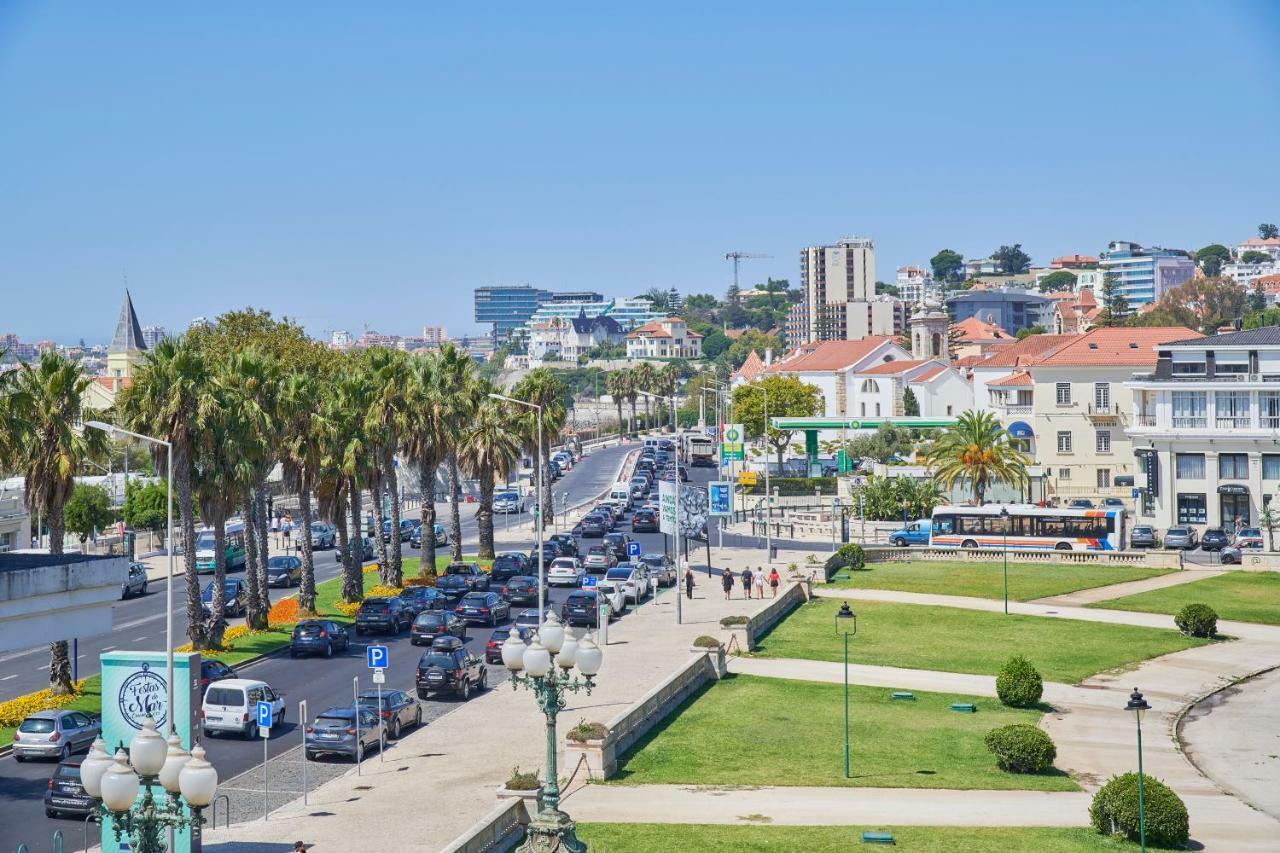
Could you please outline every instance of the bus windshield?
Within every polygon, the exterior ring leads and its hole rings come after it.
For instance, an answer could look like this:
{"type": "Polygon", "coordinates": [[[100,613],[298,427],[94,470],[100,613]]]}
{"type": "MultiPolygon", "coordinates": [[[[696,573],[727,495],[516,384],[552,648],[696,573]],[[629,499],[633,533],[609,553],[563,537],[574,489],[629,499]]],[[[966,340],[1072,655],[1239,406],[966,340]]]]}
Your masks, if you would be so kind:
{"type": "Polygon", "coordinates": [[[195,546],[197,550],[213,550],[215,546],[215,538],[213,532],[202,532],[197,537],[195,546]]]}

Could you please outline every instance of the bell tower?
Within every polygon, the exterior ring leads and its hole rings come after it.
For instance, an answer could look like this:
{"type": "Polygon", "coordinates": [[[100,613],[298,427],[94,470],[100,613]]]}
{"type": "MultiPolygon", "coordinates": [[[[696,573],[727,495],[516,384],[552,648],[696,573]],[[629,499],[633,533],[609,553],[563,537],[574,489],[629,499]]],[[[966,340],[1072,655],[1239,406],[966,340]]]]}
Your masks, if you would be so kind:
{"type": "Polygon", "coordinates": [[[913,358],[918,360],[935,359],[949,360],[948,336],[950,319],[945,309],[941,304],[926,298],[916,305],[912,312],[909,322],[913,358]]]}

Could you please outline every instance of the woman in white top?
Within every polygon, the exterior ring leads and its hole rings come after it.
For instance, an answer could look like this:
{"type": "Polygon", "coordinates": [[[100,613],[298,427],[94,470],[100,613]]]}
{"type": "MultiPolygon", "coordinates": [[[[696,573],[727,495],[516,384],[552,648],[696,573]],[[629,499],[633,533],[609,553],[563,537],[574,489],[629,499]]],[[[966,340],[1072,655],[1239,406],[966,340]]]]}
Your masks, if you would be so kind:
{"type": "Polygon", "coordinates": [[[764,597],[765,573],[761,567],[752,575],[752,581],[756,596],[762,600],[764,597]]]}

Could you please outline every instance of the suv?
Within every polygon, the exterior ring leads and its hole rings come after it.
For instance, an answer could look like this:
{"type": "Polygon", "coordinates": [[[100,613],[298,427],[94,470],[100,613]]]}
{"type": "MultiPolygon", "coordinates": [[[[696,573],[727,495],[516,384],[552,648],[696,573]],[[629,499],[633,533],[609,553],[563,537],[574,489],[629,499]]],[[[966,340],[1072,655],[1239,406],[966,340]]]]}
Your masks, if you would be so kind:
{"type": "Polygon", "coordinates": [[[1194,528],[1186,526],[1175,526],[1167,529],[1165,539],[1165,547],[1169,549],[1177,549],[1194,550],[1197,546],[1197,535],[1194,528]]]}
{"type": "Polygon", "coordinates": [[[126,577],[121,585],[121,600],[125,599],[132,595],[145,595],[147,591],[147,577],[145,564],[140,562],[130,562],[126,577]]]}
{"type": "Polygon", "coordinates": [[[1129,543],[1129,548],[1154,548],[1156,543],[1155,530],[1151,525],[1135,525],[1131,531],[1129,543]]]}
{"type": "Polygon", "coordinates": [[[381,631],[395,635],[408,628],[413,620],[413,614],[399,598],[384,598],[377,597],[365,599],[356,613],[355,624],[357,636],[374,631],[381,631]]]}
{"type": "Polygon", "coordinates": [[[346,651],[350,645],[350,636],[345,626],[330,620],[308,619],[295,624],[290,643],[290,656],[295,658],[300,654],[313,654],[320,653],[330,658],[335,650],[346,651]]]}
{"type": "Polygon", "coordinates": [[[322,550],[335,547],[336,541],[336,528],[328,523],[316,521],[311,523],[310,530],[311,546],[313,550],[322,550]]]}
{"type": "Polygon", "coordinates": [[[322,754],[340,755],[352,758],[358,762],[362,761],[367,750],[371,748],[380,749],[385,746],[384,735],[374,708],[363,706],[359,708],[331,708],[317,715],[313,723],[305,727],[304,746],[306,758],[313,759],[322,754]]]}
{"type": "Polygon", "coordinates": [[[491,566],[489,574],[491,582],[504,583],[512,577],[527,574],[528,564],[527,559],[523,553],[506,553],[496,556],[491,566]]]}
{"type": "Polygon", "coordinates": [[[610,523],[607,517],[603,513],[593,512],[582,518],[578,526],[580,530],[580,535],[585,538],[598,538],[603,536],[609,529],[610,523]]]}
{"type": "Polygon", "coordinates": [[[639,508],[634,513],[631,520],[631,528],[632,532],[659,532],[659,523],[657,515],[654,511],[647,508],[639,508]]]}
{"type": "Polygon", "coordinates": [[[435,693],[452,693],[461,697],[464,701],[469,699],[473,690],[483,690],[487,685],[487,669],[483,661],[468,651],[456,637],[438,638],[433,644],[431,650],[423,654],[417,665],[415,681],[418,697],[425,700],[435,693]]]}
{"type": "Polygon", "coordinates": [[[62,710],[46,710],[32,713],[23,720],[13,734],[12,750],[15,760],[21,762],[33,757],[65,760],[74,753],[88,748],[101,732],[100,719],[85,712],[62,710]]]}
{"type": "MultiPolygon", "coordinates": [[[[439,547],[449,544],[449,538],[446,528],[441,524],[437,523],[432,526],[436,546],[439,547]]],[[[409,543],[411,548],[422,548],[422,525],[418,522],[410,536],[409,543]]]]}
{"type": "Polygon", "coordinates": [[[605,536],[603,543],[606,546],[612,548],[612,552],[615,558],[620,561],[627,559],[628,554],[627,547],[632,540],[630,536],[622,533],[610,533],[605,536]]]}
{"type": "Polygon", "coordinates": [[[912,545],[928,545],[930,540],[931,520],[922,520],[909,523],[904,527],[893,532],[890,536],[890,544],[896,547],[906,547],[912,545]]]}
{"type": "Polygon", "coordinates": [[[641,561],[646,565],[650,578],[657,587],[666,587],[674,585],[677,581],[676,571],[669,557],[664,554],[646,554],[641,557],[641,561]]]}
{"type": "Polygon", "coordinates": [[[1220,550],[1231,543],[1224,529],[1220,527],[1208,527],[1204,532],[1200,539],[1200,545],[1201,549],[1207,552],[1220,550]]]}
{"type": "Polygon", "coordinates": [[[453,636],[463,641],[467,640],[467,623],[452,611],[431,610],[419,614],[414,621],[411,630],[410,640],[412,645],[431,645],[438,637],[453,636]]]}
{"type": "MultiPolygon", "coordinates": [[[[348,548],[350,553],[358,557],[361,562],[368,562],[374,558],[374,544],[372,539],[368,536],[352,537],[348,542],[348,548]]],[[[334,550],[334,557],[335,561],[340,561],[343,555],[340,549],[334,550]]]]}
{"type": "Polygon", "coordinates": [[[513,513],[523,513],[525,509],[523,500],[519,493],[514,491],[509,491],[497,494],[493,500],[493,511],[496,513],[508,514],[513,513]]]}
{"type": "Polygon", "coordinates": [[[569,594],[561,607],[561,619],[566,625],[577,626],[598,627],[598,607],[597,594],[594,589],[576,590],[569,594]]]}
{"type": "Polygon", "coordinates": [[[465,579],[468,589],[474,591],[487,591],[490,587],[490,576],[482,571],[476,563],[455,562],[448,565],[445,570],[445,576],[460,576],[465,579]]]}
{"type": "Polygon", "coordinates": [[[556,544],[562,556],[577,556],[578,552],[578,544],[576,539],[572,534],[564,533],[557,533],[548,537],[547,541],[556,544]]]}
{"type": "Polygon", "coordinates": [[[468,623],[487,624],[491,627],[496,627],[499,621],[504,621],[510,617],[510,604],[495,592],[470,592],[460,600],[455,608],[455,614],[468,623]]]}
{"type": "MultiPolygon", "coordinates": [[[[502,591],[503,597],[512,604],[536,605],[539,597],[538,580],[536,576],[528,575],[519,575],[508,580],[502,591]]],[[[549,583],[544,583],[543,587],[544,597],[549,597],[549,583]]]]}
{"type": "Polygon", "coordinates": [[[409,611],[415,616],[425,611],[442,609],[445,605],[445,596],[434,587],[413,586],[404,588],[399,595],[400,600],[409,611]]]}

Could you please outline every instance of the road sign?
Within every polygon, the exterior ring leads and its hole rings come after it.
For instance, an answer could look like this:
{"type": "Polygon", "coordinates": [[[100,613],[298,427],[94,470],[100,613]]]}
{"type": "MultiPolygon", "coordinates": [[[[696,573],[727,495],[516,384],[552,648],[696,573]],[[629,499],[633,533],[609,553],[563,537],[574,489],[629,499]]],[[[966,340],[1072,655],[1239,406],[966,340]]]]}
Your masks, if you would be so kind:
{"type": "Polygon", "coordinates": [[[739,461],[744,460],[744,438],[745,432],[742,424],[725,424],[721,447],[721,460],[726,461],[739,461]]]}
{"type": "Polygon", "coordinates": [[[732,484],[727,481],[713,481],[708,484],[708,511],[711,516],[726,516],[732,514],[732,484]]]}
{"type": "Polygon", "coordinates": [[[596,587],[598,579],[593,575],[585,575],[582,580],[581,588],[592,588],[596,587]]]}
{"type": "Polygon", "coordinates": [[[372,675],[372,682],[375,684],[385,684],[385,669],[375,669],[372,675]]]}
{"type": "Polygon", "coordinates": [[[660,532],[673,535],[677,534],[678,522],[676,491],[676,483],[663,480],[659,482],[660,532]]]}
{"type": "Polygon", "coordinates": [[[635,541],[631,541],[627,543],[627,553],[628,559],[641,557],[642,547],[640,543],[635,541]]]}
{"type": "Polygon", "coordinates": [[[738,473],[738,484],[745,486],[754,486],[758,483],[759,477],[758,472],[752,471],[743,471],[738,473]]]}
{"type": "Polygon", "coordinates": [[[256,715],[257,723],[260,729],[270,729],[272,724],[272,706],[270,702],[264,701],[258,701],[256,704],[256,715]]]}
{"type": "Polygon", "coordinates": [[[371,645],[366,648],[367,658],[367,666],[371,669],[385,669],[388,665],[388,650],[386,646],[382,645],[371,645]]]}

